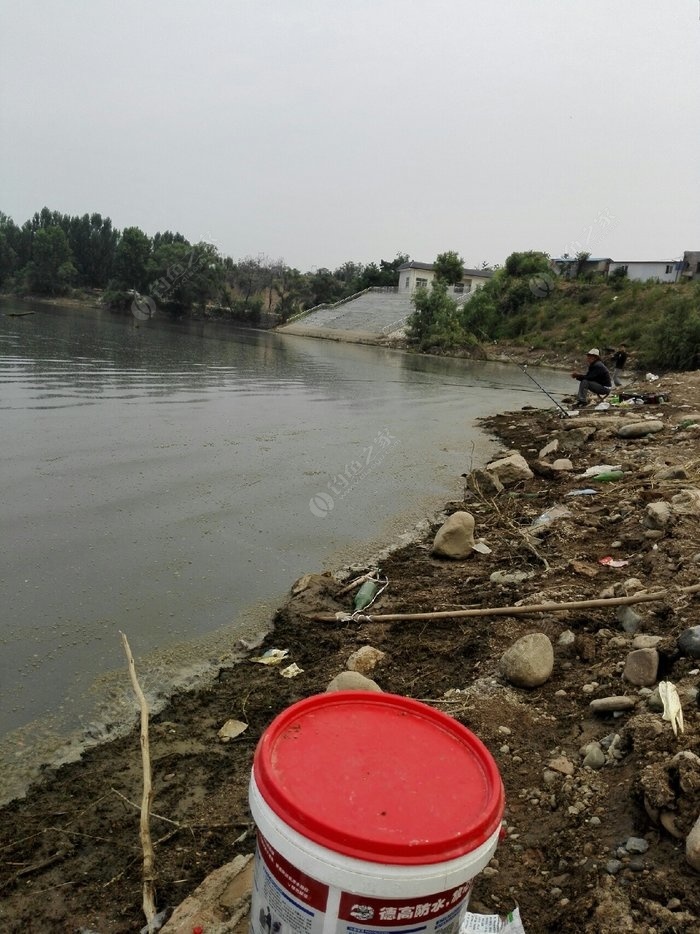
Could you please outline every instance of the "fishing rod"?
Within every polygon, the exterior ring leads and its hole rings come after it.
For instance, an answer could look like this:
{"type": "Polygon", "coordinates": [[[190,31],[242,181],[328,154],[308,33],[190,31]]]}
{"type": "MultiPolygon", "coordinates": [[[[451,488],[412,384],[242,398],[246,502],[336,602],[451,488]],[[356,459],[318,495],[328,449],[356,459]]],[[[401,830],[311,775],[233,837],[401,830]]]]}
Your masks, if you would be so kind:
{"type": "Polygon", "coordinates": [[[551,401],[555,404],[562,414],[562,417],[569,417],[569,412],[530,374],[527,368],[527,364],[521,364],[516,361],[506,352],[506,355],[517,364],[520,368],[551,401]]]}
{"type": "MultiPolygon", "coordinates": [[[[525,373],[532,381],[556,406],[562,414],[562,417],[570,417],[568,410],[563,407],[529,372],[527,368],[527,364],[522,364],[515,360],[509,352],[505,350],[500,351],[503,353],[525,373]]],[[[489,339],[482,331],[481,333],[482,339],[490,343],[489,339]]]]}

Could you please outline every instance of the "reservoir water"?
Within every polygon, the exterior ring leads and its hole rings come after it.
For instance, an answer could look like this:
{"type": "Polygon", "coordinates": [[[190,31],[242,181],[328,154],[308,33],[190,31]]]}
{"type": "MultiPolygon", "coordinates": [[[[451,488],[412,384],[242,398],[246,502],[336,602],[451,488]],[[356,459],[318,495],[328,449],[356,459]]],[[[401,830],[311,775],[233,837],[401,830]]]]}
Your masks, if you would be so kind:
{"type": "MultiPolygon", "coordinates": [[[[0,801],[16,793],[41,762],[75,756],[83,743],[113,735],[114,725],[133,719],[135,708],[118,632],[127,633],[143,686],[154,700],[178,686],[192,685],[234,654],[240,636],[264,630],[293,581],[304,573],[364,560],[462,491],[460,474],[485,462],[493,445],[473,424],[479,416],[529,405],[552,404],[517,366],[413,356],[390,350],[239,329],[198,322],[138,321],[103,310],[0,303],[0,530],[0,775],[0,801]]],[[[537,380],[555,393],[571,390],[566,374],[537,370],[537,380]]]]}

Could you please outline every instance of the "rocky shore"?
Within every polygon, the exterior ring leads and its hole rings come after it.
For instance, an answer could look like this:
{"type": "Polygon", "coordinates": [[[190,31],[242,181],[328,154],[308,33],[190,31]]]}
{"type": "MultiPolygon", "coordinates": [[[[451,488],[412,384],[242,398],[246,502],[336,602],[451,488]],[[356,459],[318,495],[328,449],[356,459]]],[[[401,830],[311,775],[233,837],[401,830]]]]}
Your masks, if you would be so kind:
{"type": "MultiPolygon", "coordinates": [[[[221,881],[234,858],[240,868],[254,848],[254,832],[246,802],[252,754],[260,734],[279,711],[300,698],[325,690],[335,678],[371,679],[379,689],[422,699],[459,719],[486,743],[499,765],[506,791],[505,836],[492,863],[476,883],[470,910],[494,914],[519,906],[526,932],[700,932],[700,628],[700,595],[694,592],[700,566],[700,373],[664,377],[652,387],[669,400],[662,404],[614,406],[565,419],[557,409],[527,409],[486,420],[484,425],[504,446],[491,468],[466,475],[464,500],[449,504],[420,540],[389,554],[380,565],[389,585],[370,609],[351,619],[353,593],[347,575],[311,574],[296,583],[267,640],[240,665],[223,671],[212,688],[179,696],[151,723],[158,908],[180,905],[214,870],[221,881]],[[452,558],[435,553],[434,538],[446,518],[457,514],[458,535],[450,535],[452,558]],[[669,683],[681,701],[683,722],[668,720],[669,683]],[[288,653],[278,667],[252,661],[271,648],[288,653]],[[219,731],[232,718],[247,727],[231,740],[219,731]],[[280,674],[294,662],[302,671],[292,678],[280,674]],[[477,616],[468,612],[505,607],[513,609],[477,616]],[[603,480],[591,468],[604,468],[603,480]]],[[[47,776],[27,797],[3,808],[0,922],[5,931],[133,932],[141,929],[141,852],[138,834],[141,770],[138,736],[134,732],[47,776]]],[[[229,930],[241,916],[241,894],[210,880],[204,932],[229,930]]],[[[165,930],[192,930],[197,915],[189,914],[186,922],[172,919],[165,930]]]]}

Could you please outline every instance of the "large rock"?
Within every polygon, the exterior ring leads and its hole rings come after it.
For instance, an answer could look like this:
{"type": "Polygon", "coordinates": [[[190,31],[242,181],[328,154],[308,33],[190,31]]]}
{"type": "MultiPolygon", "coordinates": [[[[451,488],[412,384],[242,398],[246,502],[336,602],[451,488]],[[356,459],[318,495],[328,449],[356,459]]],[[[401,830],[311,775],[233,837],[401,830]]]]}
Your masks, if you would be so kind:
{"type": "Polygon", "coordinates": [[[250,910],[252,880],[254,864],[252,855],[236,856],[233,861],[213,871],[196,889],[190,896],[177,907],[168,921],[160,930],[165,934],[190,934],[195,929],[210,931],[234,931],[239,923],[246,923],[250,910]]]}
{"type": "Polygon", "coordinates": [[[617,435],[622,438],[639,438],[662,431],[664,427],[663,422],[656,420],[649,420],[641,422],[635,422],[624,425],[617,429],[617,435]]]}
{"type": "Polygon", "coordinates": [[[578,422],[574,424],[564,423],[564,429],[557,436],[560,443],[560,449],[566,453],[572,453],[584,447],[588,442],[596,433],[596,427],[592,426],[580,426],[578,422]]]}
{"type": "Polygon", "coordinates": [[[517,640],[502,656],[500,662],[500,669],[505,678],[513,684],[520,687],[532,688],[544,684],[552,674],[554,662],[554,654],[552,645],[548,637],[542,633],[532,633],[517,640]]]}
{"type": "Polygon", "coordinates": [[[459,511],[454,513],[445,521],[436,534],[432,546],[432,551],[434,555],[456,559],[465,558],[472,554],[474,547],[474,530],[475,524],[474,517],[466,511],[459,511]]]}
{"type": "Polygon", "coordinates": [[[376,667],[385,657],[385,653],[369,645],[364,645],[349,656],[346,665],[349,671],[354,671],[366,676],[373,671],[376,667]]]}
{"type": "Polygon", "coordinates": [[[360,691],[382,692],[382,690],[376,682],[355,671],[344,671],[337,675],[327,686],[326,692],[332,692],[349,690],[360,691]]]}
{"type": "Polygon", "coordinates": [[[534,475],[523,456],[516,451],[506,457],[494,461],[487,465],[486,470],[495,474],[504,486],[511,486],[517,483],[527,480],[532,479],[534,475]]]}

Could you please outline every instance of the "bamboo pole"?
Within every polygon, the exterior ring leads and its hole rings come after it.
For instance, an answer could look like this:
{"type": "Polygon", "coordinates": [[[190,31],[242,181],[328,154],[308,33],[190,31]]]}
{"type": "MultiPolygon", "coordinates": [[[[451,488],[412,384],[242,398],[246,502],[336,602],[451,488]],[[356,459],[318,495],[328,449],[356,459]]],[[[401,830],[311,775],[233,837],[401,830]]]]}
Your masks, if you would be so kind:
{"type": "MultiPolygon", "coordinates": [[[[572,610],[634,605],[640,603],[662,601],[670,592],[666,589],[647,593],[641,593],[626,597],[585,600],[561,603],[547,603],[462,610],[415,613],[399,613],[372,615],[362,614],[362,618],[375,622],[407,620],[424,620],[454,618],[468,618],[490,616],[514,616],[545,612],[557,613],[572,610]]],[[[307,619],[320,622],[339,622],[339,618],[333,614],[306,615],[307,619]]],[[[678,589],[682,593],[693,593],[700,592],[700,584],[678,589]]]]}
{"type": "Polygon", "coordinates": [[[150,813],[153,796],[148,730],[149,726],[149,711],[146,699],[137,678],[133,656],[126,635],[121,631],[120,633],[128,663],[130,677],[140,708],[140,740],[143,770],[143,791],[140,815],[140,836],[143,853],[143,896],[142,905],[149,931],[156,916],[155,893],[155,858],[150,829],[150,813]]]}

